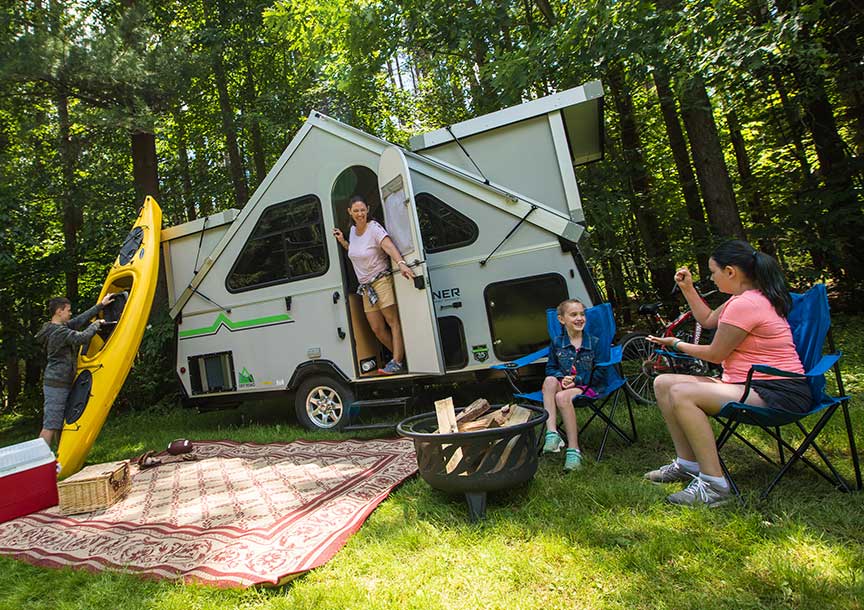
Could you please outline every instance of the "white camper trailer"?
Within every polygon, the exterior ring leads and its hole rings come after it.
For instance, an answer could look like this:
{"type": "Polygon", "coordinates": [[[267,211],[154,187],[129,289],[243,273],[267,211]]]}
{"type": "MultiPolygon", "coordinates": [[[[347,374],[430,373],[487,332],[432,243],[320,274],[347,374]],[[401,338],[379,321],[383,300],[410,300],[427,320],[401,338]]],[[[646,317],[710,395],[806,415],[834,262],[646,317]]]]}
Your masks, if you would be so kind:
{"type": "Polygon", "coordinates": [[[314,111],[242,210],[231,210],[162,230],[171,314],[177,322],[177,373],[190,402],[204,406],[293,390],[298,420],[312,429],[344,426],[351,406],[373,405],[377,388],[410,388],[419,378],[483,375],[490,366],[525,355],[548,344],[544,310],[571,296],[593,305],[598,299],[593,281],[579,251],[583,214],[573,166],[602,158],[602,85],[595,82],[412,138],[410,152],[314,111]],[[384,225],[417,277],[413,282],[395,274],[396,294],[405,343],[408,373],[384,378],[377,369],[385,363],[383,350],[366,322],[352,266],[331,234],[335,226],[348,233],[348,199],[358,193],[370,204],[370,214],[384,225]]]}

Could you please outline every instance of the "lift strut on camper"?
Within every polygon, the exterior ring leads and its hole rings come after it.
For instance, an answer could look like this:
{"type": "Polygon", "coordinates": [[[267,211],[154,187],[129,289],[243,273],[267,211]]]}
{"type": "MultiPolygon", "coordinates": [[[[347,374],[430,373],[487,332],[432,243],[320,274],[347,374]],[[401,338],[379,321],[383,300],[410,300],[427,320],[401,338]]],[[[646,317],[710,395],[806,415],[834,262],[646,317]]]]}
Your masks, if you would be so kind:
{"type": "Polygon", "coordinates": [[[485,266],[488,261],[492,256],[515,231],[521,226],[531,213],[537,209],[537,206],[532,204],[529,210],[517,223],[499,243],[489,254],[485,259],[480,262],[480,266],[485,266]]]}

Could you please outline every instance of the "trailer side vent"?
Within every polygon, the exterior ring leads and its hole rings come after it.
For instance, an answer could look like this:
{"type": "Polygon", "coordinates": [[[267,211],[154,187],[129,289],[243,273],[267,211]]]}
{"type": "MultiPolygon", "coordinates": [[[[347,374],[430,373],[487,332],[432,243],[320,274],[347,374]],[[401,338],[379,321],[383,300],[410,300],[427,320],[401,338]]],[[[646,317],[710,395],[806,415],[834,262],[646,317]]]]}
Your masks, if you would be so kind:
{"type": "Polygon", "coordinates": [[[235,374],[232,351],[222,352],[192,356],[188,358],[191,387],[193,395],[232,391],[236,390],[235,374]]]}

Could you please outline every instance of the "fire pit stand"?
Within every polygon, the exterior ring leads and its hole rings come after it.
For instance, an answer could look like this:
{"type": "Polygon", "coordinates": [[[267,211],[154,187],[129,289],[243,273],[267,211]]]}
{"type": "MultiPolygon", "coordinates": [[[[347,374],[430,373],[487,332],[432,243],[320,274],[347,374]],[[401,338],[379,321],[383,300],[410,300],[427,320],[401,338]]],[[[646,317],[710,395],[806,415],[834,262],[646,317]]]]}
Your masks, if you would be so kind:
{"type": "Polygon", "coordinates": [[[537,471],[539,451],[547,415],[546,410],[530,405],[519,405],[533,412],[525,423],[475,431],[444,434],[435,433],[438,427],[436,413],[426,413],[406,419],[397,425],[398,434],[413,439],[421,477],[434,488],[450,493],[461,493],[465,495],[472,522],[484,518],[487,493],[512,488],[529,481],[537,471]]]}

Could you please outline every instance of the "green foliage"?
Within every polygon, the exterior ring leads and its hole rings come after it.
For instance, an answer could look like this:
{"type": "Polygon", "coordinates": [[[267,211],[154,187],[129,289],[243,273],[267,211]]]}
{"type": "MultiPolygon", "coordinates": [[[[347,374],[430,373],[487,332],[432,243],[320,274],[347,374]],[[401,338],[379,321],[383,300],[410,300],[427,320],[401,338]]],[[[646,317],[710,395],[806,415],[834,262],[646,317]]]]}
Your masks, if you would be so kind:
{"type": "MultiPolygon", "coordinates": [[[[41,320],[44,301],[66,290],[65,275],[79,287],[78,309],[93,299],[137,208],[130,134],[155,133],[159,186],[166,225],[175,224],[236,205],[239,179],[252,192],[313,108],[404,146],[410,136],[600,78],[607,84],[605,159],[577,172],[594,250],[592,261],[601,283],[620,281],[623,300],[659,297],[647,270],[656,266],[634,221],[631,152],[622,150],[621,123],[608,84],[611,67],[621,71],[631,87],[632,120],[639,132],[647,187],[638,204],[648,206],[676,264],[692,264],[706,245],[694,242],[683,203],[681,185],[651,75],[657,69],[668,71],[678,99],[693,77],[704,79],[743,225],[751,241],[773,245],[794,286],[825,280],[841,288],[844,306],[860,311],[860,261],[862,154],[864,150],[864,105],[860,96],[863,17],[851,1],[788,3],[735,0],[544,1],[349,0],[156,0],[6,3],[0,11],[0,377],[0,398],[15,398],[10,363],[17,360],[25,392],[39,392],[31,337],[41,320]],[[733,150],[727,118],[733,112],[739,121],[750,179],[735,171],[741,160],[733,150]],[[227,125],[235,125],[238,159],[229,156],[227,125]],[[68,125],[60,125],[61,100],[68,106],[68,125]],[[219,65],[224,72],[224,89],[216,84],[219,65]],[[761,201],[760,216],[749,206],[761,201]]],[[[687,142],[689,156],[701,143],[687,142]]]]}
{"type": "Polygon", "coordinates": [[[181,389],[178,379],[173,373],[176,349],[176,330],[174,320],[169,316],[166,307],[155,310],[145,330],[141,345],[137,354],[132,368],[122,389],[115,402],[114,409],[140,410],[162,403],[172,404],[179,400],[181,389]]]}

